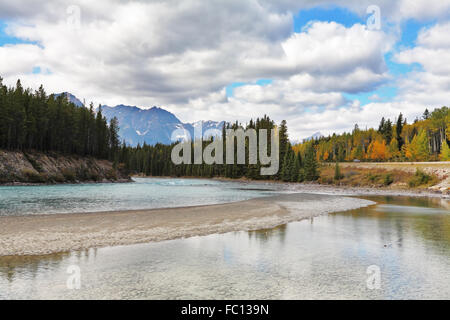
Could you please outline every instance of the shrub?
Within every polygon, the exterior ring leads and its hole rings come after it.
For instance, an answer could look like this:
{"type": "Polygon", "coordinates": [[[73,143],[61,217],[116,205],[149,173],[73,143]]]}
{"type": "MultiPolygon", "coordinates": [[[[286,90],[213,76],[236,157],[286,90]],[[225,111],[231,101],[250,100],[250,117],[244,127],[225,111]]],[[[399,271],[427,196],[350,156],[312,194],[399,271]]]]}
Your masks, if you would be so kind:
{"type": "Polygon", "coordinates": [[[111,169],[106,172],[106,178],[110,180],[117,180],[117,174],[116,170],[112,169],[111,169]]]}
{"type": "Polygon", "coordinates": [[[370,182],[374,183],[380,176],[377,174],[373,174],[369,173],[367,177],[370,182]]]}
{"type": "Polygon", "coordinates": [[[392,174],[389,173],[384,176],[383,183],[386,187],[387,186],[391,185],[394,181],[393,176],[392,178],[392,174]]]}
{"type": "Polygon", "coordinates": [[[417,168],[416,171],[416,172],[413,177],[409,180],[408,185],[409,183],[409,187],[415,187],[423,185],[430,183],[433,179],[432,177],[421,170],[417,168]]]}
{"type": "Polygon", "coordinates": [[[341,173],[340,169],[339,164],[340,163],[336,162],[335,169],[334,180],[338,181],[342,179],[344,177],[341,173]]]}
{"type": "Polygon", "coordinates": [[[25,157],[35,170],[39,172],[42,172],[43,170],[42,166],[33,158],[28,154],[24,152],[24,155],[25,157]]]}
{"type": "Polygon", "coordinates": [[[38,183],[42,183],[46,181],[46,177],[44,175],[40,175],[40,174],[30,169],[26,169],[28,168],[22,170],[22,174],[25,178],[26,182],[38,183]]]}

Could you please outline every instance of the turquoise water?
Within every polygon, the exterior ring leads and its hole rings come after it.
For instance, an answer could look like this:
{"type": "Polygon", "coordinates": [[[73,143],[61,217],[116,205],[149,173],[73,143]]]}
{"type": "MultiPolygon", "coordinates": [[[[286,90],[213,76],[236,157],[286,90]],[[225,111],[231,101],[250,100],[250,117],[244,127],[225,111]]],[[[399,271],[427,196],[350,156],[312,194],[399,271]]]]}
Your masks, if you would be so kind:
{"type": "Polygon", "coordinates": [[[273,192],[273,186],[261,184],[256,185],[200,179],[169,179],[147,178],[135,178],[133,183],[78,184],[71,184],[40,186],[0,186],[0,216],[63,213],[111,211],[116,210],[129,210],[213,204],[239,201],[269,195],[273,192]]]}
{"type": "Polygon", "coordinates": [[[238,232],[145,244],[97,249],[57,254],[40,257],[0,257],[0,299],[450,299],[450,214],[448,201],[439,199],[392,197],[369,197],[379,205],[345,212],[326,215],[269,229],[249,232],[238,232]],[[68,273],[74,265],[80,270],[80,290],[74,290],[67,287],[68,273]],[[379,286],[368,285],[371,273],[372,268],[379,269],[379,286]]]}

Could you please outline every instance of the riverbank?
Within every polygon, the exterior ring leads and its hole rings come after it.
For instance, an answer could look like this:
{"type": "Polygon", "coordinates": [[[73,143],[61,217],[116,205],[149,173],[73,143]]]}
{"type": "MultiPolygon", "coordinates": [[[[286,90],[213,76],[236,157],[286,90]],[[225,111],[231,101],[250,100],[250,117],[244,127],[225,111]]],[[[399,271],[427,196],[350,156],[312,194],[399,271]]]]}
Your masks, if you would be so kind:
{"type": "Polygon", "coordinates": [[[336,164],[328,163],[322,165],[318,182],[325,185],[338,185],[350,187],[379,188],[384,188],[395,191],[399,190],[417,192],[421,192],[440,193],[450,195],[450,162],[344,162],[339,164],[341,178],[336,181],[336,164]]]}
{"type": "Polygon", "coordinates": [[[92,248],[134,244],[235,231],[256,230],[274,227],[283,224],[313,217],[323,214],[354,209],[375,204],[371,201],[347,197],[324,195],[298,194],[286,194],[231,203],[215,205],[143,210],[106,212],[75,214],[61,214],[30,216],[0,217],[0,256],[19,255],[40,255],[92,248]]]}
{"type": "Polygon", "coordinates": [[[242,179],[238,180],[217,178],[213,178],[216,180],[223,181],[235,181],[241,183],[246,183],[266,185],[272,185],[279,188],[281,186],[284,191],[295,193],[322,194],[330,195],[349,196],[396,196],[419,197],[440,198],[445,200],[450,198],[450,194],[441,192],[439,190],[427,189],[397,189],[386,187],[355,187],[344,185],[329,185],[317,183],[291,183],[267,180],[262,180],[258,181],[242,179]]]}
{"type": "MultiPolygon", "coordinates": [[[[279,180],[252,180],[244,177],[235,179],[223,177],[202,177],[186,176],[182,178],[199,179],[211,179],[221,181],[234,181],[247,183],[257,183],[281,185],[288,185],[299,192],[305,192],[322,193],[324,189],[336,194],[363,195],[395,195],[416,196],[439,197],[446,198],[450,197],[450,162],[343,162],[339,163],[340,169],[340,179],[336,180],[335,163],[322,163],[319,169],[319,178],[316,182],[297,183],[286,182],[279,180]]],[[[157,178],[174,178],[172,177],[158,176],[157,178]]],[[[146,177],[143,175],[136,175],[136,177],[146,177]]]]}
{"type": "MultiPolygon", "coordinates": [[[[402,188],[404,189],[397,188],[376,186],[366,187],[355,187],[342,184],[321,184],[317,182],[303,183],[293,183],[274,180],[253,180],[244,178],[234,179],[220,177],[208,178],[201,178],[189,177],[189,179],[212,180],[228,182],[234,182],[243,184],[262,185],[273,185],[275,189],[279,189],[294,193],[301,193],[320,194],[346,196],[396,196],[419,197],[450,199],[450,193],[446,193],[432,188],[402,188]]],[[[157,177],[161,179],[170,179],[170,177],[157,177]]]]}
{"type": "Polygon", "coordinates": [[[130,182],[129,176],[121,170],[117,170],[113,167],[113,163],[107,160],[98,159],[91,157],[84,157],[73,155],[66,155],[54,152],[46,153],[36,152],[32,151],[28,152],[0,150],[0,185],[23,185],[56,184],[69,183],[130,182]]]}

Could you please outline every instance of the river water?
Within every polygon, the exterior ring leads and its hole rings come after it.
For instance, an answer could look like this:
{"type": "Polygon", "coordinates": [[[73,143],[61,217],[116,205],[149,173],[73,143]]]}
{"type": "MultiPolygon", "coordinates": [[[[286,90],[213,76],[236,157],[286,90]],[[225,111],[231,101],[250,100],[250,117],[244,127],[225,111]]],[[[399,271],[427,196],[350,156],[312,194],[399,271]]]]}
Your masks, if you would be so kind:
{"type": "Polygon", "coordinates": [[[133,183],[72,184],[25,186],[0,186],[0,216],[64,213],[111,211],[175,207],[212,204],[234,202],[273,194],[273,185],[230,182],[226,182],[214,180],[198,179],[135,178],[133,183]]]}
{"type": "MultiPolygon", "coordinates": [[[[39,257],[0,257],[0,299],[413,299],[450,299],[450,213],[448,200],[401,197],[363,197],[378,203],[370,207],[322,216],[285,225],[272,229],[247,232],[238,232],[145,244],[63,253],[39,257]],[[73,288],[73,276],[80,271],[80,289],[73,288]]],[[[240,193],[254,192],[259,196],[272,191],[248,190],[240,193]]]]}

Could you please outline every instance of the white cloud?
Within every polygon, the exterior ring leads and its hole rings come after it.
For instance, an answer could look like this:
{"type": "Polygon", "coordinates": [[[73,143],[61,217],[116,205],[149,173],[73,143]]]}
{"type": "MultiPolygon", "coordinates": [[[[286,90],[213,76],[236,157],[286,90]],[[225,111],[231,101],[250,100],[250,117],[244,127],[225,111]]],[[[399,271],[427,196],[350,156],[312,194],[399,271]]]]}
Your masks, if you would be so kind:
{"type": "Polygon", "coordinates": [[[405,77],[398,81],[398,85],[401,91],[398,99],[411,102],[420,103],[424,106],[431,106],[438,107],[449,102],[450,82],[450,43],[448,40],[448,35],[450,31],[450,22],[438,24],[430,28],[421,30],[418,36],[417,46],[400,52],[394,57],[397,62],[406,64],[419,63],[424,70],[411,72],[405,77]]]}
{"type": "MultiPolygon", "coordinates": [[[[42,83],[49,92],[70,91],[82,99],[112,105],[123,103],[147,107],[158,105],[167,108],[185,121],[204,119],[227,120],[239,119],[243,121],[266,113],[278,121],[287,118],[292,136],[307,136],[316,131],[326,132],[326,128],[341,130],[353,126],[353,122],[368,123],[375,121],[385,112],[387,116],[403,111],[418,110],[426,103],[441,103],[448,98],[449,80],[449,25],[440,21],[449,17],[449,1],[422,0],[416,1],[379,1],[383,23],[414,18],[419,19],[436,18],[439,22],[437,26],[420,32],[416,47],[396,54],[397,61],[403,63],[420,63],[425,70],[399,80],[400,95],[397,101],[390,103],[374,103],[363,107],[344,98],[343,93],[367,92],[390,80],[383,55],[390,50],[395,40],[392,30],[372,31],[358,24],[348,28],[336,23],[319,22],[309,25],[302,33],[292,34],[292,15],[302,9],[320,5],[329,5],[331,1],[265,0],[187,1],[64,0],[56,3],[23,0],[0,3],[0,17],[8,21],[8,33],[38,44],[0,46],[0,72],[10,86],[20,77],[25,85],[36,88],[42,83]],[[252,84],[235,88],[235,97],[227,98],[224,87],[234,82],[252,83],[261,78],[274,80],[263,87],[252,84]],[[74,17],[67,13],[68,5],[79,5],[81,12],[81,29],[75,29],[67,21],[74,17]],[[50,71],[40,74],[31,74],[34,67],[50,71]]],[[[367,7],[374,1],[338,1],[334,4],[345,6],[365,17],[367,7]]]]}
{"type": "Polygon", "coordinates": [[[347,73],[350,70],[363,67],[378,73],[386,71],[382,54],[387,52],[392,43],[384,32],[371,31],[364,25],[356,24],[349,28],[343,26],[334,22],[315,22],[308,27],[304,32],[294,34],[286,41],[282,45],[286,53],[289,62],[294,65],[300,70],[304,70],[316,73],[333,74],[347,73]]]}
{"type": "Polygon", "coordinates": [[[33,70],[33,68],[38,66],[42,60],[43,53],[42,49],[34,45],[26,44],[19,44],[17,45],[12,45],[0,46],[0,65],[1,75],[5,77],[11,76],[15,77],[18,75],[26,73],[31,73],[33,70]]]}

